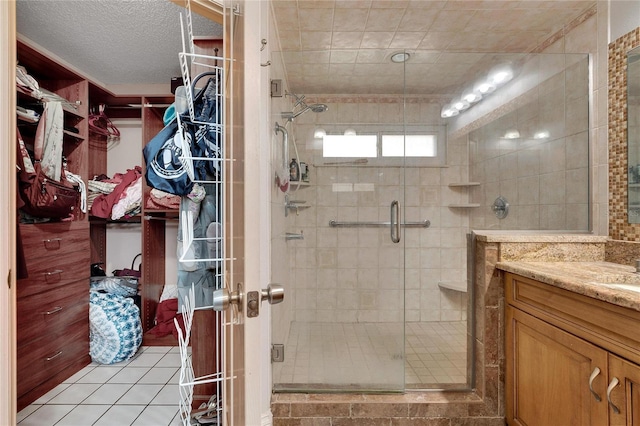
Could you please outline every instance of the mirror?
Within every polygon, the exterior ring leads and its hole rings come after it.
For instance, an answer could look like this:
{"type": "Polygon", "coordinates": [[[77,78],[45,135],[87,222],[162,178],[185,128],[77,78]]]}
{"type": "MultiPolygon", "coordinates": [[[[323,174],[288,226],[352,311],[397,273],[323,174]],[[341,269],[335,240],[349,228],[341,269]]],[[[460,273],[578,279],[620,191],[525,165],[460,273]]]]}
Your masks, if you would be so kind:
{"type": "Polygon", "coordinates": [[[640,223],[640,47],[636,47],[627,53],[627,133],[628,155],[628,211],[629,223],[640,223]]]}

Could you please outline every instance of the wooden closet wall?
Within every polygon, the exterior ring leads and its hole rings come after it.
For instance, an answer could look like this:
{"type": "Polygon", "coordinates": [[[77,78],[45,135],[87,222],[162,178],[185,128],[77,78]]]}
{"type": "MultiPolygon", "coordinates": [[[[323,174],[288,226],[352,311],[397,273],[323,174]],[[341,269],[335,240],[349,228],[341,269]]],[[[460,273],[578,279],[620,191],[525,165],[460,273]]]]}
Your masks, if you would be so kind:
{"type": "MultiPolygon", "coordinates": [[[[89,323],[88,319],[90,264],[99,262],[106,263],[106,235],[111,222],[84,214],[77,214],[73,221],[18,225],[24,250],[29,277],[17,281],[17,330],[18,364],[17,369],[18,411],[22,409],[91,362],[89,354],[89,323]]],[[[85,182],[93,177],[107,172],[107,137],[89,132],[88,117],[91,106],[106,104],[109,118],[141,118],[142,128],[139,164],[144,168],[142,147],[164,127],[163,120],[165,108],[175,100],[172,94],[160,96],[117,96],[68,67],[55,61],[37,48],[24,41],[17,41],[18,62],[39,82],[41,87],[56,93],[77,104],[77,110],[65,107],[65,125],[72,125],[78,132],[65,132],[64,153],[68,160],[69,170],[81,176],[85,182]],[[130,105],[143,105],[132,109],[130,105]]],[[[151,189],[143,182],[142,214],[127,221],[140,224],[142,244],[142,274],[139,287],[142,300],[141,313],[144,335],[143,345],[177,345],[172,335],[156,339],[147,333],[154,325],[156,310],[165,282],[165,219],[178,218],[178,210],[146,209],[145,204],[151,189]]],[[[209,370],[211,348],[204,343],[193,350],[194,364],[203,371],[209,370]]],[[[36,124],[17,120],[26,143],[32,143],[36,124]]],[[[18,90],[18,104],[31,106],[40,104],[38,100],[18,90]]],[[[221,48],[222,42],[208,40],[204,43],[210,48],[212,42],[221,48]]]]}

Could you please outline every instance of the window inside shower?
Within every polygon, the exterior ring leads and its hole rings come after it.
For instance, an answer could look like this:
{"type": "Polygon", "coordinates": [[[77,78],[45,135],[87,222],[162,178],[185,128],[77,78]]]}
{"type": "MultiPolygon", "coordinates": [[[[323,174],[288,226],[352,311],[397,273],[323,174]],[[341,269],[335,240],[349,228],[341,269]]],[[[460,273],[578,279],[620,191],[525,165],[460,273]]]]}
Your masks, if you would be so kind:
{"type": "MultiPolygon", "coordinates": [[[[402,83],[395,94],[380,80],[372,80],[372,87],[364,93],[324,93],[319,80],[315,92],[304,93],[306,102],[327,105],[322,112],[309,111],[287,121],[296,111],[294,97],[271,98],[273,119],[287,127],[290,148],[286,161],[293,159],[306,165],[308,178],[290,182],[287,189],[274,185],[271,193],[272,281],[285,285],[286,301],[272,309],[273,377],[274,390],[318,392],[340,391],[403,392],[414,389],[467,389],[473,386],[475,332],[474,295],[472,231],[480,229],[555,231],[589,231],[589,59],[588,55],[542,54],[457,54],[438,61],[418,50],[407,63],[385,66],[379,74],[402,83]],[[506,62],[514,65],[512,79],[450,116],[447,109],[491,69],[506,62]],[[492,205],[499,196],[509,202],[509,213],[500,219],[492,205]],[[353,141],[355,135],[369,141],[365,149],[353,141]]],[[[273,135],[272,144],[274,175],[283,162],[281,136],[273,135]]],[[[272,78],[284,78],[282,61],[272,60],[272,78]]],[[[357,67],[335,67],[343,71],[357,72],[357,67]]],[[[346,74],[335,77],[350,81],[357,77],[346,74]]],[[[304,58],[324,58],[311,52],[304,58]]],[[[294,93],[294,82],[287,88],[294,93]]]]}

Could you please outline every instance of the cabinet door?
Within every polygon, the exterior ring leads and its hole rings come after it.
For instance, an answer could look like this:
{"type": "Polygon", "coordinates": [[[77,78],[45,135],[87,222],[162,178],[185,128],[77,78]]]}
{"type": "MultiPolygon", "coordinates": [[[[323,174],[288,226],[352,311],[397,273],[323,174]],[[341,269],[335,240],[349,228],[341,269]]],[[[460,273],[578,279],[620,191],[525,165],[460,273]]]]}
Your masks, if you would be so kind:
{"type": "Polygon", "coordinates": [[[609,357],[609,384],[607,394],[607,398],[609,401],[609,411],[610,425],[617,426],[626,426],[635,425],[640,426],[640,366],[610,354],[609,357]]]}
{"type": "Polygon", "coordinates": [[[598,426],[607,424],[606,380],[607,366],[607,352],[583,340],[565,332],[528,314],[508,306],[506,312],[506,410],[507,422],[511,425],[546,426],[550,425],[577,426],[593,425],[598,426]]]}

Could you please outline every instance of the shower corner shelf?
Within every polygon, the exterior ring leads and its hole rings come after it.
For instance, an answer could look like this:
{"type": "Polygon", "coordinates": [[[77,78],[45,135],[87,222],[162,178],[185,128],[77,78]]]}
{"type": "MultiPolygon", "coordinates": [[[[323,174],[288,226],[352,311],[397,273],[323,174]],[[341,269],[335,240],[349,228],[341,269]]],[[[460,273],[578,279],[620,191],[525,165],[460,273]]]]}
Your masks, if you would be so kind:
{"type": "Polygon", "coordinates": [[[481,183],[479,182],[456,182],[448,184],[448,187],[453,188],[461,188],[477,186],[481,185],[481,183]]]}
{"type": "Polygon", "coordinates": [[[449,204],[448,207],[451,208],[477,208],[481,206],[480,204],[474,203],[469,203],[465,204],[449,204]]]}
{"type": "Polygon", "coordinates": [[[307,188],[311,186],[309,182],[301,181],[290,181],[289,184],[289,188],[291,191],[295,191],[299,189],[302,189],[307,188]]]}
{"type": "Polygon", "coordinates": [[[438,286],[442,289],[444,289],[456,291],[464,293],[467,293],[467,283],[465,282],[438,282],[438,286]]]}

